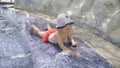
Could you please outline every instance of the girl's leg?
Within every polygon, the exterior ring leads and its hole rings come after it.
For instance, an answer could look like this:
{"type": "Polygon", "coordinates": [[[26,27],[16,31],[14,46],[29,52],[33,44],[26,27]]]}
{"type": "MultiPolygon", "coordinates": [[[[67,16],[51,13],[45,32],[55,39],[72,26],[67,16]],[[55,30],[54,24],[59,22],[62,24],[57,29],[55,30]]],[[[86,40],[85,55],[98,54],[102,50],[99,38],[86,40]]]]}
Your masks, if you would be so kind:
{"type": "Polygon", "coordinates": [[[32,25],[30,29],[30,32],[34,31],[41,37],[43,37],[45,33],[45,31],[38,30],[40,29],[34,25],[32,25]]]}

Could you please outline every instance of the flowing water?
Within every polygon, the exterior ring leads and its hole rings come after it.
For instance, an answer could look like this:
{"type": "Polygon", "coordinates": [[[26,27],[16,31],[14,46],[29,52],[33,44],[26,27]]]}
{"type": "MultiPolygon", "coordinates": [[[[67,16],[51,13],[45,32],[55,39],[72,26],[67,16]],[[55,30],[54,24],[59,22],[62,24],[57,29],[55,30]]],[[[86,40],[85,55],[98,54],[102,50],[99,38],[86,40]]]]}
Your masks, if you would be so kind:
{"type": "MultiPolygon", "coordinates": [[[[29,15],[28,13],[24,13],[19,11],[12,11],[5,9],[0,9],[0,68],[112,68],[114,67],[92,49],[83,42],[77,38],[74,39],[78,42],[78,47],[73,49],[78,51],[80,55],[77,57],[72,56],[69,51],[61,51],[58,46],[59,45],[55,45],[48,43],[43,43],[40,37],[39,37],[34,33],[30,34],[29,31],[30,25],[33,24],[40,28],[43,30],[45,29],[45,25],[48,23],[52,26],[54,27],[54,25],[49,22],[34,16],[29,15]]],[[[70,48],[71,48],[70,43],[66,42],[68,43],[64,43],[70,48]]]]}

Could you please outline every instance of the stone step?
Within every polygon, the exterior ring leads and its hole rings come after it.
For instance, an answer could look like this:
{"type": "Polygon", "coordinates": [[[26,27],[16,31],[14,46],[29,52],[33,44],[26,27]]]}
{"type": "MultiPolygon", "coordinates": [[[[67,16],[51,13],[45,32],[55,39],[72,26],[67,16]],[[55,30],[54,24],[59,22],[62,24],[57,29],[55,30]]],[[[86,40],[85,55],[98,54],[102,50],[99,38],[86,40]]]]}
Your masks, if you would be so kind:
{"type": "Polygon", "coordinates": [[[120,41],[120,28],[119,28],[114,31],[110,33],[111,36],[116,39],[120,41]]]}

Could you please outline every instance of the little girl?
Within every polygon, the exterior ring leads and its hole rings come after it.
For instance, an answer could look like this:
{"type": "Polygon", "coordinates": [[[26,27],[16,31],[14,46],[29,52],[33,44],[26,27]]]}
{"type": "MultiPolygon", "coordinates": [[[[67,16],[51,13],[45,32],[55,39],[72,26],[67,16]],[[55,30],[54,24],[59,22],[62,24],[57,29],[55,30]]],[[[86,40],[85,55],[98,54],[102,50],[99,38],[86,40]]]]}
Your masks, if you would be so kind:
{"type": "Polygon", "coordinates": [[[77,46],[77,42],[74,41],[74,40],[71,36],[70,32],[72,28],[72,23],[73,25],[74,21],[70,19],[70,17],[66,14],[64,13],[62,13],[57,16],[57,20],[56,29],[51,28],[48,24],[47,27],[48,30],[46,31],[42,31],[38,29],[40,28],[38,28],[34,25],[31,26],[30,31],[30,32],[34,31],[41,37],[43,38],[41,39],[45,42],[49,42],[54,44],[58,44],[59,46],[62,50],[66,50],[70,51],[72,55],[77,56],[78,56],[78,53],[75,51],[70,49],[64,45],[64,41],[68,39],[72,44],[72,46],[76,47],[77,46]]]}

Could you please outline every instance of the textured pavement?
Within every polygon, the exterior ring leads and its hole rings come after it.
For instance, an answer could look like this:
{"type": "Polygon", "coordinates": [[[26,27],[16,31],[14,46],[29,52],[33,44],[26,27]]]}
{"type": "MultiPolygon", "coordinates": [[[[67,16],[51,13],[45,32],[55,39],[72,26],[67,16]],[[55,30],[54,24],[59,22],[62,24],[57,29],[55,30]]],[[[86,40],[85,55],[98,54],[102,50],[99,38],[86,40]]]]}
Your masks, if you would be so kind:
{"type": "Polygon", "coordinates": [[[95,35],[89,31],[87,29],[76,26],[75,27],[73,30],[73,32],[75,35],[77,37],[83,41],[88,45],[91,47],[102,56],[108,61],[112,64],[114,64],[112,65],[116,68],[120,68],[120,58],[119,60],[120,56],[120,52],[119,54],[120,50],[120,48],[119,48],[113,44],[95,35]]]}
{"type": "Polygon", "coordinates": [[[53,44],[47,43],[43,43],[42,39],[35,34],[37,33],[29,33],[29,29],[32,23],[38,27],[42,30],[44,30],[47,28],[45,27],[47,23],[55,27],[55,25],[49,22],[38,17],[32,16],[26,13],[20,12],[22,11],[17,12],[4,9],[1,9],[0,18],[0,29],[1,27],[0,34],[0,44],[1,42],[0,49],[0,68],[113,68],[113,66],[109,63],[94,50],[90,47],[88,46],[76,36],[75,39],[78,43],[78,47],[74,48],[70,46],[72,45],[68,42],[65,43],[66,46],[72,49],[72,48],[76,50],[77,50],[80,55],[77,57],[72,56],[69,51],[62,51],[61,53],[61,51],[57,44],[53,46],[53,44]]]}
{"type": "MultiPolygon", "coordinates": [[[[72,32],[74,36],[78,38],[88,45],[92,48],[97,52],[109,62],[116,68],[120,68],[120,60],[119,57],[120,59],[120,55],[119,51],[120,53],[120,48],[109,42],[96,35],[91,32],[86,28],[82,27],[83,26],[74,25],[72,32]]],[[[56,22],[55,17],[51,17],[43,14],[38,13],[37,15],[35,12],[34,16],[35,15],[39,17],[49,21],[53,23],[55,23],[56,22]]]]}
{"type": "MultiPolygon", "coordinates": [[[[94,34],[87,29],[80,26],[78,26],[74,25],[72,32],[73,32],[73,36],[77,37],[78,38],[84,42],[84,43],[88,45],[92,48],[97,52],[109,62],[116,68],[120,68],[120,62],[119,64],[120,60],[119,57],[120,59],[120,55],[119,51],[120,53],[120,48],[117,47],[113,44],[105,40],[94,34]]],[[[30,14],[37,16],[41,18],[49,21],[53,23],[55,23],[55,17],[53,17],[45,15],[38,13],[39,14],[33,13],[30,14]]]]}

